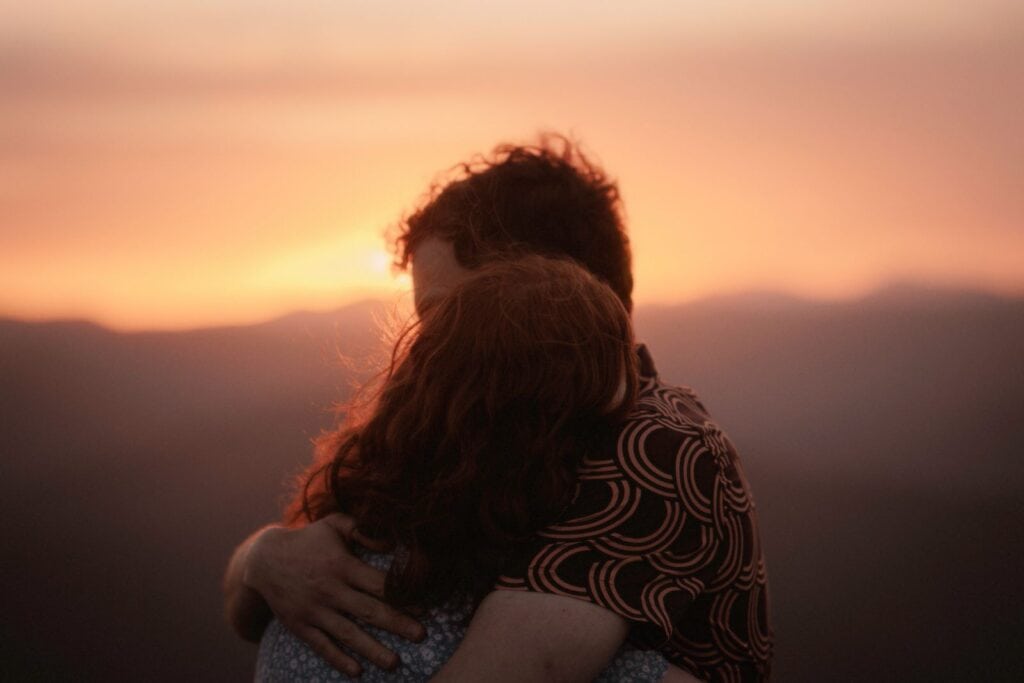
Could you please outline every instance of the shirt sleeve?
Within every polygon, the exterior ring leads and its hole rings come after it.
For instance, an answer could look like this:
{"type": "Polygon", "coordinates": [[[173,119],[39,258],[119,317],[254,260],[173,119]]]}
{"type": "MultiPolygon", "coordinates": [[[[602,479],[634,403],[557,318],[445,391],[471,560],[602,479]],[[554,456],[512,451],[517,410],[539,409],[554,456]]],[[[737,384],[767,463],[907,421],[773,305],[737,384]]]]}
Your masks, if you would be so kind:
{"type": "Polygon", "coordinates": [[[727,508],[738,502],[730,499],[737,487],[730,484],[731,446],[714,424],[673,424],[657,419],[631,421],[621,432],[614,452],[582,462],[574,500],[560,520],[540,533],[534,545],[498,579],[498,589],[526,590],[579,598],[599,604],[634,623],[634,630],[660,636],[661,643],[648,643],[655,648],[674,638],[681,618],[711,583],[719,583],[730,556],[727,508]]]}

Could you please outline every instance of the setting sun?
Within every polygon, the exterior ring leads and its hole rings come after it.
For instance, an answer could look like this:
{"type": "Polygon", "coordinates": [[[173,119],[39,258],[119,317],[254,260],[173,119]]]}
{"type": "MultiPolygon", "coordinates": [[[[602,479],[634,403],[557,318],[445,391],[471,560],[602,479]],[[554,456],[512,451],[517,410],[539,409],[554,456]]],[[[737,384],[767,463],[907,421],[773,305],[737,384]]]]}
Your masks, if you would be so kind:
{"type": "Polygon", "coordinates": [[[766,288],[825,298],[855,297],[893,280],[947,284],[1011,293],[1024,291],[1024,208],[1014,176],[1024,157],[1017,113],[1024,100],[1020,13],[1008,2],[902,4],[900,10],[843,2],[825,12],[809,1],[739,13],[716,5],[645,2],[629,11],[568,2],[558,14],[588,16],[568,34],[507,16],[498,7],[452,10],[448,21],[435,23],[414,3],[400,3],[409,21],[337,5],[249,14],[244,4],[157,3],[144,10],[110,0],[86,11],[7,6],[0,39],[10,46],[0,78],[0,199],[3,215],[0,261],[0,314],[24,318],[85,317],[121,328],[182,327],[254,321],[296,309],[330,309],[364,297],[389,297],[410,287],[391,273],[384,234],[454,165],[505,141],[530,141],[538,129],[569,132],[620,182],[633,246],[637,303],[672,303],[724,292],[766,288]],[[483,39],[495,21],[506,25],[510,35],[483,39]],[[228,41],[219,31],[240,16],[228,41]]]}

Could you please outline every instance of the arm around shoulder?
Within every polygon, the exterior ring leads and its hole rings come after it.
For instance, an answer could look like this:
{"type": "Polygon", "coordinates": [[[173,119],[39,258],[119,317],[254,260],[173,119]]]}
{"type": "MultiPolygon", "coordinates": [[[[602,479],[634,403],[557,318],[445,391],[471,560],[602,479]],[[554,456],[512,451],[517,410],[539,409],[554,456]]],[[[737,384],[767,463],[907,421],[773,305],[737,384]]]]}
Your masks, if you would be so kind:
{"type": "Polygon", "coordinates": [[[499,590],[488,595],[476,611],[465,638],[455,654],[433,680],[442,682],[486,680],[495,683],[543,681],[590,681],[603,669],[625,639],[629,628],[626,620],[609,610],[589,602],[568,597],[523,591],[499,590]]]}
{"type": "Polygon", "coordinates": [[[276,527],[272,525],[257,530],[235,549],[229,562],[223,581],[224,604],[225,618],[239,636],[251,642],[258,642],[273,615],[267,602],[260,593],[248,584],[249,559],[253,549],[268,533],[273,533],[276,527]]]}

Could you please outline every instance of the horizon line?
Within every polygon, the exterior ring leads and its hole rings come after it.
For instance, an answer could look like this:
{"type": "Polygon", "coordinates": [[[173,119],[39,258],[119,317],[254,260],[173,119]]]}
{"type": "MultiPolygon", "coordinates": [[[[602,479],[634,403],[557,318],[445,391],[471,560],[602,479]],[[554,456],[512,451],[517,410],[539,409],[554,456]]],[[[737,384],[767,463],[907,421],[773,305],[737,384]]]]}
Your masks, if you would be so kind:
{"type": "MultiPolygon", "coordinates": [[[[651,301],[634,304],[634,315],[641,309],[667,309],[708,304],[731,304],[750,305],[768,300],[807,305],[850,305],[888,296],[897,300],[900,294],[921,295],[970,296],[994,300],[1019,301],[1024,300],[1024,290],[1012,291],[979,285],[945,284],[911,280],[894,280],[857,294],[844,296],[811,296],[779,288],[754,288],[721,292],[672,301],[651,301]]],[[[296,316],[326,316],[366,305],[392,305],[396,309],[403,308],[398,298],[364,295],[345,300],[337,306],[321,308],[296,308],[284,309],[278,313],[243,321],[203,324],[159,325],[143,325],[137,326],[117,324],[95,317],[73,315],[44,317],[23,316],[0,311],[0,322],[34,325],[82,324],[119,334],[184,333],[208,330],[248,328],[271,324],[296,316]]]]}

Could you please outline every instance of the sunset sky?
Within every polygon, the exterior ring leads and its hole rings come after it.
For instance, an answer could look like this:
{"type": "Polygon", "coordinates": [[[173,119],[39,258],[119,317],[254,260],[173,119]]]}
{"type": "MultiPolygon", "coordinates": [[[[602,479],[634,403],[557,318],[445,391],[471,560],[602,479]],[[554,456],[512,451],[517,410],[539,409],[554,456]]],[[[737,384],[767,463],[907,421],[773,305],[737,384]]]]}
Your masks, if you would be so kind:
{"type": "Polygon", "coordinates": [[[569,132],[620,181],[634,248],[638,303],[673,302],[750,289],[773,289],[810,297],[845,298],[896,280],[1024,293],[1024,14],[1017,0],[964,0],[717,2],[377,2],[151,1],[106,0],[37,4],[0,0],[0,317],[86,317],[123,329],[172,328],[257,321],[295,309],[329,309],[366,296],[392,296],[409,286],[391,273],[382,233],[416,202],[441,170],[503,141],[529,141],[539,129],[569,132]]]}

